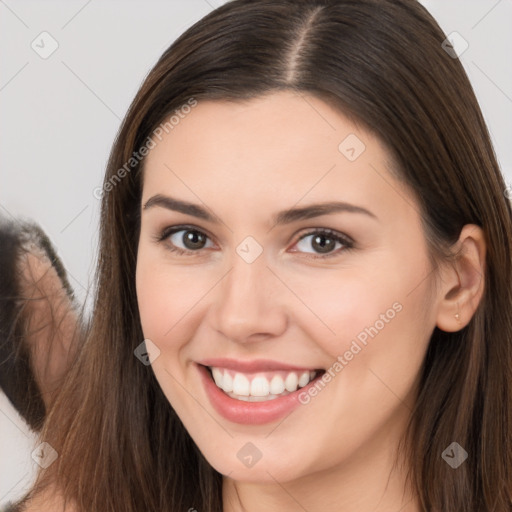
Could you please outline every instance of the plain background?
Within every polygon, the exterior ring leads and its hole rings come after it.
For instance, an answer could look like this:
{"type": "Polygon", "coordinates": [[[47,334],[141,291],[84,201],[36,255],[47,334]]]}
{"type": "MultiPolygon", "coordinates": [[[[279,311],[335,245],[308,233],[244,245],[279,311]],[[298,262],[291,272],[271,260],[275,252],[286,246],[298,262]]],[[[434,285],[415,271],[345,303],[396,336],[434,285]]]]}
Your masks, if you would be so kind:
{"type": "MultiPolygon", "coordinates": [[[[0,0],[0,42],[2,53],[0,69],[0,212],[4,215],[27,217],[36,220],[49,235],[65,265],[78,298],[89,303],[91,295],[87,295],[95,266],[99,204],[92,191],[101,185],[109,152],[122,118],[146,75],[166,48],[186,29],[224,1],[220,0],[117,1],[113,0],[51,1],[0,0]],[[30,47],[44,30],[58,42],[58,49],[45,60],[30,47]]],[[[460,57],[471,80],[491,132],[497,155],[507,182],[512,184],[512,67],[510,59],[512,44],[512,0],[423,0],[446,34],[457,31],[470,45],[460,57]]],[[[35,438],[0,392],[0,504],[20,496],[27,490],[37,466],[31,457],[35,438]]]]}

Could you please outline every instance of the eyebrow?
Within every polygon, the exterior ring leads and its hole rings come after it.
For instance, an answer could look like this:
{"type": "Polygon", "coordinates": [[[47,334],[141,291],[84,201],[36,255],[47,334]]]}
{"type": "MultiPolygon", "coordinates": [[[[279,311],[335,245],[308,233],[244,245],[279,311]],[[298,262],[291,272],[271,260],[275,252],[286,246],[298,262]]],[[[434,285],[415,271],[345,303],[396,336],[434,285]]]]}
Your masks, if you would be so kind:
{"type": "MultiPolygon", "coordinates": [[[[305,220],[324,215],[343,212],[361,214],[366,215],[374,219],[378,220],[377,216],[370,211],[362,207],[343,202],[332,201],[330,202],[314,204],[303,207],[295,207],[281,211],[274,215],[272,221],[273,225],[278,225],[287,224],[301,220],[305,220]]],[[[220,221],[217,216],[213,215],[200,205],[191,203],[167,196],[159,194],[153,196],[143,205],[143,209],[147,210],[156,206],[190,215],[213,223],[219,223],[220,221]]]]}

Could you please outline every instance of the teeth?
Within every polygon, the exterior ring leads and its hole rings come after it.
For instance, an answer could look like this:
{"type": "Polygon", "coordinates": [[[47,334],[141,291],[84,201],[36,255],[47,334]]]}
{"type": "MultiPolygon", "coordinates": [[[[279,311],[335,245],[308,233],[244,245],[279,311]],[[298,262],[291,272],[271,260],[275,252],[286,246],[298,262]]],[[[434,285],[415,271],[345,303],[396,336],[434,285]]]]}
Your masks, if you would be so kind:
{"type": "Polygon", "coordinates": [[[224,372],[223,377],[222,385],[220,387],[226,392],[232,392],[233,390],[233,379],[231,375],[227,372],[224,372]]]}
{"type": "Polygon", "coordinates": [[[283,380],[280,376],[276,375],[272,379],[270,383],[270,392],[274,395],[278,395],[282,393],[285,389],[285,385],[283,380]]]}
{"type": "Polygon", "coordinates": [[[286,390],[290,392],[293,392],[297,390],[298,382],[298,378],[296,373],[289,373],[284,382],[286,390]]]}
{"type": "MultiPolygon", "coordinates": [[[[254,402],[258,402],[270,400],[274,399],[279,397],[279,396],[271,394],[265,397],[249,396],[240,396],[235,394],[231,392],[228,392],[230,393],[226,393],[232,398],[234,398],[243,401],[254,402]]],[[[287,394],[289,393],[284,393],[287,394]]]]}
{"type": "Polygon", "coordinates": [[[248,378],[244,375],[240,373],[236,373],[233,382],[233,393],[237,395],[244,396],[250,396],[250,383],[248,378]]]}
{"type": "Polygon", "coordinates": [[[231,397],[240,400],[254,402],[270,400],[283,396],[295,391],[305,386],[316,377],[316,371],[290,372],[285,371],[271,372],[265,372],[265,375],[257,374],[251,376],[230,370],[215,367],[211,367],[212,376],[216,385],[231,397]]]}
{"type": "Polygon", "coordinates": [[[211,368],[212,374],[212,375],[217,386],[222,388],[223,384],[223,372],[218,368],[211,368]]]}
{"type": "Polygon", "coordinates": [[[268,380],[263,377],[256,377],[251,381],[250,394],[254,397],[264,397],[269,395],[269,390],[270,386],[268,380]]]}
{"type": "Polygon", "coordinates": [[[307,372],[302,373],[299,378],[298,381],[298,385],[299,387],[303,387],[307,385],[310,381],[310,373],[306,371],[307,372]]]}

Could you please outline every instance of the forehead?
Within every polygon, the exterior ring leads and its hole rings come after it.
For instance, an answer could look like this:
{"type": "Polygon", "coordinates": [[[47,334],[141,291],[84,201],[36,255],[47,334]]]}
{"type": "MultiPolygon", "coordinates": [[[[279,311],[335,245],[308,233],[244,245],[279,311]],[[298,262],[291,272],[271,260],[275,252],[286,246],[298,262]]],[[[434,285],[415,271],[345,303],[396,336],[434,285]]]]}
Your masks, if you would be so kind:
{"type": "Polygon", "coordinates": [[[147,157],[147,166],[163,158],[170,157],[172,152],[182,160],[200,160],[203,155],[207,155],[211,166],[219,159],[226,166],[231,162],[246,162],[239,170],[253,169],[260,163],[262,167],[268,168],[267,156],[271,157],[274,162],[271,170],[277,170],[285,164],[314,161],[318,163],[319,151],[324,155],[324,159],[337,160],[340,155],[339,144],[350,135],[356,136],[373,150],[380,144],[337,111],[316,97],[285,91],[242,102],[222,101],[201,101],[185,115],[173,117],[173,121],[161,135],[161,140],[154,139],[157,145],[147,157]]]}
{"type": "Polygon", "coordinates": [[[376,137],[318,98],[287,91],[272,94],[241,103],[224,101],[201,101],[160,137],[146,159],[143,198],[164,193],[194,202],[199,199],[216,204],[221,210],[238,205],[240,213],[269,207],[277,201],[287,206],[321,200],[341,200],[355,203],[364,207],[381,202],[383,207],[396,205],[399,185],[389,186],[391,178],[387,165],[390,159],[386,149],[376,137]]]}

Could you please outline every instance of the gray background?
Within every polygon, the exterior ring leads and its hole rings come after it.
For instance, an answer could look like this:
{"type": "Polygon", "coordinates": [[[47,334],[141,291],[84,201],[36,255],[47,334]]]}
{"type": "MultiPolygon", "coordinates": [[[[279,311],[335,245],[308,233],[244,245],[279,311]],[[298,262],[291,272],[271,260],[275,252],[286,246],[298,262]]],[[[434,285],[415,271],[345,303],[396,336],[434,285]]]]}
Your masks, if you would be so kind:
{"type": "MultiPolygon", "coordinates": [[[[125,112],[147,73],[170,43],[193,23],[224,2],[220,0],[152,1],[133,0],[45,1],[0,0],[0,42],[2,53],[0,69],[0,211],[5,215],[34,218],[50,236],[66,266],[78,297],[90,305],[91,294],[87,295],[95,265],[99,204],[92,191],[101,184],[110,148],[125,112]],[[33,41],[41,46],[39,35],[44,31],[49,32],[59,45],[56,51],[45,60],[30,47],[33,41]]],[[[492,135],[497,155],[507,182],[512,183],[512,66],[509,58],[512,45],[512,0],[423,0],[447,35],[456,30],[470,45],[460,57],[470,77],[492,135]]],[[[28,488],[36,466],[31,457],[35,439],[0,392],[0,504],[20,496],[28,488]]]]}

